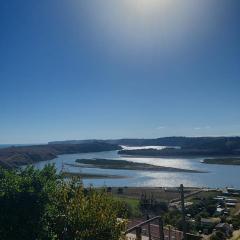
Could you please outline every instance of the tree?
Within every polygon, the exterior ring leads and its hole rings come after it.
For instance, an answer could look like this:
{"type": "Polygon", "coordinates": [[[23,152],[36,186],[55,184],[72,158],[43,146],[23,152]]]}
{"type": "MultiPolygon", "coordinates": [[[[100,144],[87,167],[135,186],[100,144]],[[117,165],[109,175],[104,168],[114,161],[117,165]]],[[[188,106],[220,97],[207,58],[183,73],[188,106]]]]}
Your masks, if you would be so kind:
{"type": "Polygon", "coordinates": [[[237,216],[233,216],[231,220],[231,222],[233,226],[234,229],[239,229],[240,227],[240,215],[235,215],[237,216]]]}
{"type": "Polygon", "coordinates": [[[64,235],[64,240],[73,240],[71,239],[80,240],[119,240],[121,233],[125,228],[125,221],[117,221],[117,217],[124,217],[126,210],[121,202],[114,200],[107,195],[105,191],[98,191],[92,188],[85,192],[81,182],[77,181],[74,181],[70,183],[62,182],[60,187],[54,195],[52,201],[56,203],[48,211],[46,216],[48,231],[53,233],[54,239],[62,239],[64,235]]]}
{"type": "Polygon", "coordinates": [[[225,234],[220,231],[218,231],[214,233],[210,238],[210,240],[225,240],[226,238],[225,234]]]}
{"type": "Polygon", "coordinates": [[[66,181],[61,176],[56,173],[56,169],[52,166],[48,165],[41,170],[34,169],[33,167],[28,167],[23,170],[8,170],[0,169],[0,236],[1,240],[17,240],[21,239],[28,240],[57,240],[62,239],[66,240],[70,239],[81,240],[119,240],[122,231],[125,230],[125,222],[116,220],[119,217],[124,217],[127,210],[126,205],[119,201],[115,200],[104,191],[100,191],[90,188],[85,190],[80,180],[71,179],[66,181]]]}
{"type": "Polygon", "coordinates": [[[0,233],[1,239],[6,240],[24,239],[27,240],[37,239],[40,233],[42,233],[44,228],[42,220],[46,207],[49,202],[51,192],[56,188],[57,180],[58,176],[54,167],[48,165],[42,170],[37,170],[32,167],[28,167],[23,170],[13,170],[11,171],[0,169],[0,233]]]}

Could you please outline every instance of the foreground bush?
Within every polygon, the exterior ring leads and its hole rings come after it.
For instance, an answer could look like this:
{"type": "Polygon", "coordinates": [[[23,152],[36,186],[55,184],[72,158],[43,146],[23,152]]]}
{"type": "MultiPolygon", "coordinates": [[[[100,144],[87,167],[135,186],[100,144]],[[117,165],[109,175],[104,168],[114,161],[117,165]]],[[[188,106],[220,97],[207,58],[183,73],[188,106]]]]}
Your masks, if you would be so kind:
{"type": "Polygon", "coordinates": [[[65,181],[57,174],[53,166],[47,166],[42,170],[36,170],[32,167],[19,171],[0,170],[0,232],[1,240],[17,240],[21,239],[28,240],[57,240],[61,239],[68,240],[119,240],[121,233],[125,226],[125,222],[117,221],[117,217],[124,217],[126,211],[125,205],[118,201],[114,200],[104,191],[97,191],[92,188],[84,189],[80,181],[73,180],[65,181]]]}
{"type": "Polygon", "coordinates": [[[44,214],[52,192],[53,192],[56,187],[58,177],[54,168],[50,166],[46,166],[42,171],[34,170],[32,166],[21,171],[9,171],[0,169],[0,240],[13,240],[17,239],[32,240],[37,238],[44,228],[42,218],[44,214]]]}
{"type": "Polygon", "coordinates": [[[210,238],[210,240],[225,240],[226,238],[226,236],[224,235],[225,234],[219,231],[218,231],[214,233],[213,234],[210,238]]]}

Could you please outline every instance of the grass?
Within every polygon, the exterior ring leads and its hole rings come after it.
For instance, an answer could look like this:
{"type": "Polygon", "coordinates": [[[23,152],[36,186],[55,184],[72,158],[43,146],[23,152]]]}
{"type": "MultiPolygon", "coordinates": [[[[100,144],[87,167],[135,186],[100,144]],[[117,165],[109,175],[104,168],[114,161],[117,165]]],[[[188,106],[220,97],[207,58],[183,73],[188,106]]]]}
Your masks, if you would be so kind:
{"type": "Polygon", "coordinates": [[[139,200],[136,199],[123,196],[119,196],[113,195],[114,198],[121,201],[126,202],[130,208],[132,217],[139,217],[141,216],[141,212],[139,208],[139,200]]]}
{"type": "MultiPolygon", "coordinates": [[[[231,215],[239,214],[240,212],[240,203],[237,203],[236,207],[235,208],[231,208],[230,211],[231,215]]],[[[238,197],[232,197],[238,199],[239,202],[240,200],[240,198],[238,197]]]]}
{"type": "Polygon", "coordinates": [[[202,192],[201,192],[196,195],[186,198],[188,201],[194,201],[192,202],[196,201],[196,198],[213,198],[217,196],[217,195],[221,195],[219,192],[215,191],[204,191],[202,192]]]}

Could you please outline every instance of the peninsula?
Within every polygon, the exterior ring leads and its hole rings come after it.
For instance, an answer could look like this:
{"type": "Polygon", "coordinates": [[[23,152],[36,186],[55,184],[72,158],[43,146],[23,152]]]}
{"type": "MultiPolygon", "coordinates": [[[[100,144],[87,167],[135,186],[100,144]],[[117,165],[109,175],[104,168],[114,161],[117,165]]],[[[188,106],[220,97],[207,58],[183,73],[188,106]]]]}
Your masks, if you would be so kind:
{"type": "MultiPolygon", "coordinates": [[[[160,157],[188,157],[211,156],[215,157],[224,156],[240,156],[240,137],[162,137],[164,138],[146,139],[118,139],[98,140],[96,141],[107,143],[126,146],[166,146],[167,148],[161,150],[153,149],[147,149],[125,150],[119,151],[119,153],[124,155],[160,157]]],[[[49,143],[50,145],[72,143],[91,143],[97,140],[89,140],[77,140],[54,142],[49,143]]]]}
{"type": "Polygon", "coordinates": [[[104,151],[119,150],[122,148],[116,144],[112,144],[101,142],[91,142],[93,143],[71,144],[48,144],[44,145],[22,146],[5,148],[0,150],[0,167],[8,168],[12,168],[24,165],[36,163],[36,162],[50,160],[55,158],[59,155],[66,154],[85,153],[92,152],[99,152],[104,151]]]}

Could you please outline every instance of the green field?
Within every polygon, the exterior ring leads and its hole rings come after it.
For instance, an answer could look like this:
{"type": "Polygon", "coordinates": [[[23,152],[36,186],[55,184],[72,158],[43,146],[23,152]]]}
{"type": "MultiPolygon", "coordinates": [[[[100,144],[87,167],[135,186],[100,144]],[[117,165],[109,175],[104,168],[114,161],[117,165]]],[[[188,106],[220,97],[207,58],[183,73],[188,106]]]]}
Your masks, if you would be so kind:
{"type": "Polygon", "coordinates": [[[141,216],[141,212],[139,208],[139,200],[137,199],[121,196],[118,196],[114,195],[113,198],[124,202],[127,203],[128,206],[131,214],[131,217],[139,217],[141,216]]]}

